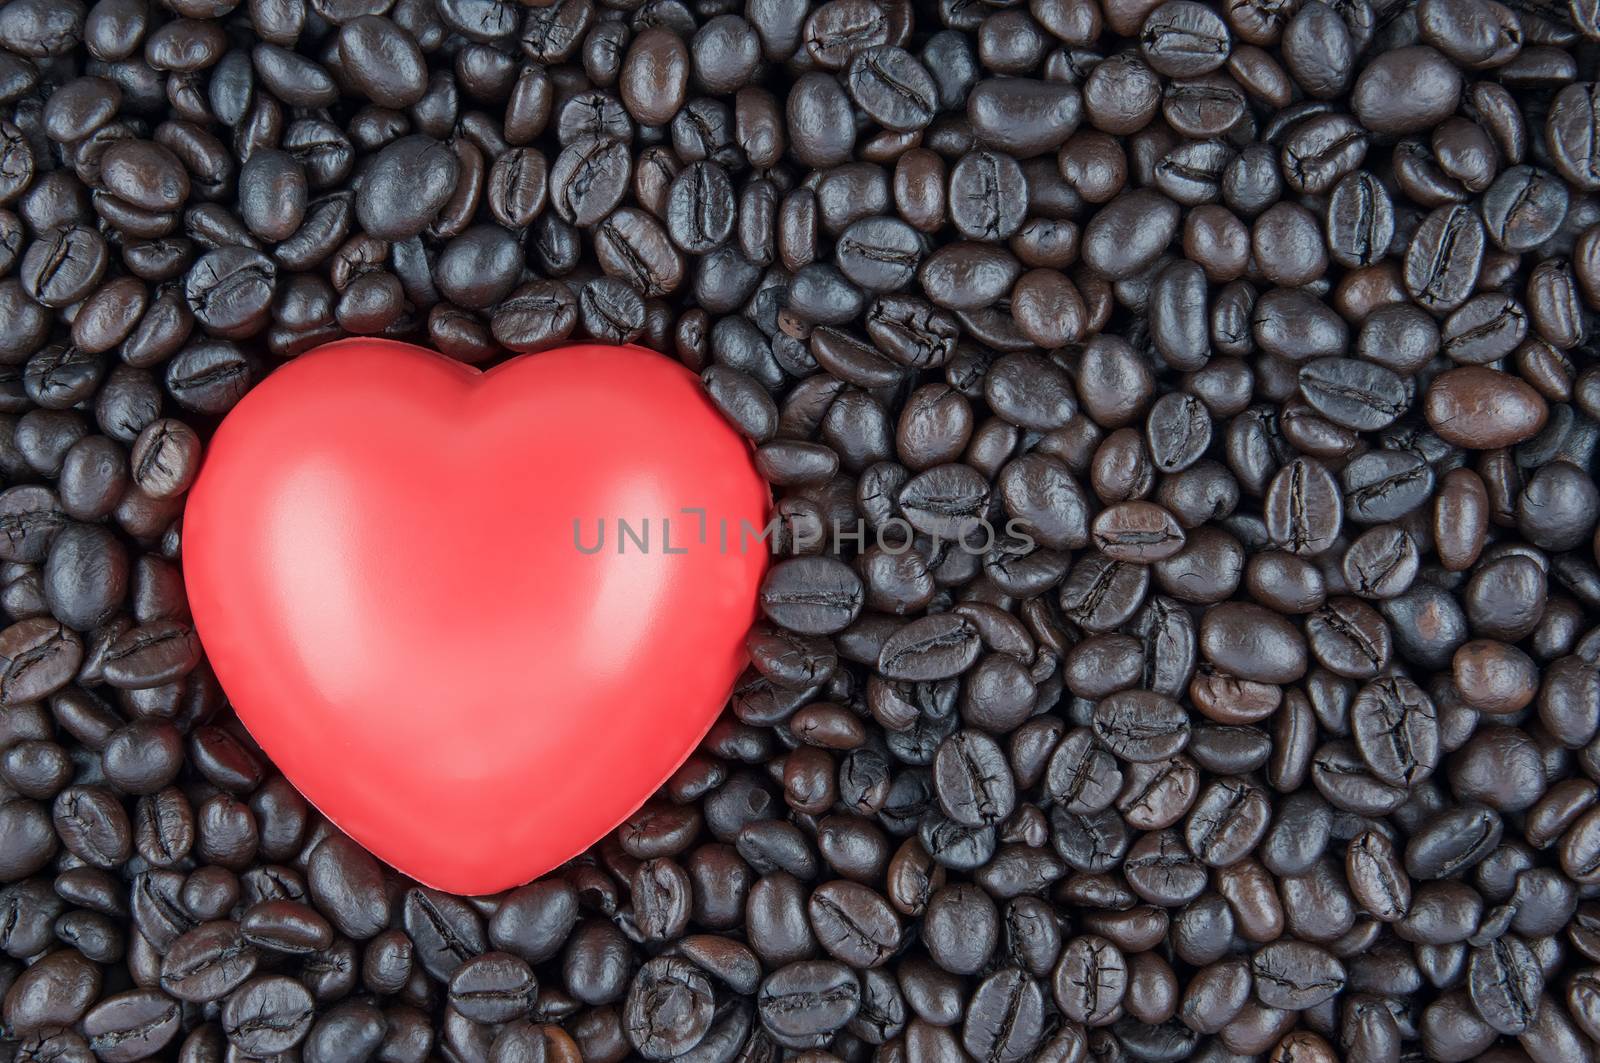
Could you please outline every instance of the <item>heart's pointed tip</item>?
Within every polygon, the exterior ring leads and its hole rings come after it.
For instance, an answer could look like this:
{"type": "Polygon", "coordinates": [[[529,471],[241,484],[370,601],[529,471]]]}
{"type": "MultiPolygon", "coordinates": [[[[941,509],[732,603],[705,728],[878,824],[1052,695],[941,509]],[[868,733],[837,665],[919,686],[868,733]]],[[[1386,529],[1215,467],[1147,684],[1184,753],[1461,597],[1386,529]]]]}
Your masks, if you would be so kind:
{"type": "Polygon", "coordinates": [[[529,872],[515,871],[492,875],[464,874],[453,868],[432,869],[425,867],[408,867],[385,860],[385,864],[401,876],[425,888],[462,897],[488,897],[527,885],[559,869],[571,859],[547,865],[543,864],[531,865],[529,872]]]}

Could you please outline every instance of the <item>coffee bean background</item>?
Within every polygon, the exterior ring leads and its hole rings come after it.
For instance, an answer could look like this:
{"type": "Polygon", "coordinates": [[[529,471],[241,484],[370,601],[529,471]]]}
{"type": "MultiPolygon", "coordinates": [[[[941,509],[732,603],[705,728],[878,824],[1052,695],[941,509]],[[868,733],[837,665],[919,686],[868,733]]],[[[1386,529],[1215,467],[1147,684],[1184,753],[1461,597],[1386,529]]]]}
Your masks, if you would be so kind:
{"type": "Polygon", "coordinates": [[[770,1061],[1571,1061],[1594,1058],[1600,1037],[1600,490],[1593,479],[1600,436],[1600,9],[1590,0],[556,0],[7,0],[0,16],[0,1059],[31,1063],[770,1061]],[[645,344],[684,362],[751,444],[783,519],[744,678],[709,736],[657,797],[593,850],[540,881],[492,898],[451,897],[399,878],[310,810],[234,720],[190,626],[181,573],[182,505],[217,420],[277,364],[347,334],[402,337],[475,365],[584,338],[645,344]]]}

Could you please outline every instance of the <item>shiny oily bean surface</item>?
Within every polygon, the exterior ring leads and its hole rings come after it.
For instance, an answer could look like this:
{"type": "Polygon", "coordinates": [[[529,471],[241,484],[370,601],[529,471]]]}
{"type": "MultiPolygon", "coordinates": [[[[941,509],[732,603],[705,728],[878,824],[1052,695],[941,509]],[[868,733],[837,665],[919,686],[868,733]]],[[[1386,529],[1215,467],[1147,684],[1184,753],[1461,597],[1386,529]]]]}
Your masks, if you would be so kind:
{"type": "MultiPolygon", "coordinates": [[[[647,1061],[1589,1059],[1600,1045],[1600,819],[1593,780],[1600,772],[1600,493],[1595,490],[1600,242],[1594,4],[1427,0],[1401,11],[1362,3],[839,0],[513,4],[492,0],[11,1],[0,14],[0,1023],[18,1060],[647,1061]],[[751,448],[777,516],[742,675],[715,724],[657,795],[591,850],[536,882],[493,897],[455,898],[393,873],[310,807],[239,725],[192,629],[182,581],[183,506],[221,418],[283,362],[347,335],[403,338],[483,369],[570,342],[634,343],[683,363],[751,448]]],[[[590,430],[627,432],[621,408],[590,430]]]]}

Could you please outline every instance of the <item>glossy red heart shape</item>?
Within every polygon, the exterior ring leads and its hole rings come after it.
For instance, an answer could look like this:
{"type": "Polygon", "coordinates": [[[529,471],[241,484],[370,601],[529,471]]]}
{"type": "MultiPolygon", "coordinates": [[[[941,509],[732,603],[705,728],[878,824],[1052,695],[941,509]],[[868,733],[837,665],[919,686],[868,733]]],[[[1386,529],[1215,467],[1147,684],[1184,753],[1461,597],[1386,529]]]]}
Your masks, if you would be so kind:
{"type": "Polygon", "coordinates": [[[333,822],[382,859],[425,884],[457,893],[488,893],[530,880],[581,852],[630,815],[686,758],[717,716],[745,662],[744,644],[766,559],[765,543],[738,534],[763,525],[771,498],[741,437],[719,416],[688,369],[660,355],[633,347],[578,346],[517,358],[484,373],[413,345],[362,339],[337,342],[296,358],[253,389],[221,423],[188,503],[184,526],[184,570],[198,634],[241,720],[291,781],[333,822]]]}

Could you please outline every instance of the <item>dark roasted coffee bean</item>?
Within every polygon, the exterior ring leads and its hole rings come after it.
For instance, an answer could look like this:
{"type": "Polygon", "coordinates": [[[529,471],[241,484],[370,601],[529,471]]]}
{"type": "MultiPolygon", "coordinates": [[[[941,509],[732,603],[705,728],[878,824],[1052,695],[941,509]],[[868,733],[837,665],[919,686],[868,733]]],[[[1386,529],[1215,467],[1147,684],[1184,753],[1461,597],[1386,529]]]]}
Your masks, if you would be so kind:
{"type": "Polygon", "coordinates": [[[1516,1034],[1523,1032],[1533,1021],[1544,979],[1533,952],[1518,938],[1508,935],[1472,950],[1469,962],[1467,983],[1473,1006],[1486,1023],[1501,1033],[1516,1034]]]}
{"type": "MultiPolygon", "coordinates": [[[[585,227],[594,225],[621,202],[631,176],[627,146],[621,141],[596,137],[586,137],[565,147],[552,164],[550,172],[551,202],[562,219],[572,224],[585,227]]],[[[691,227],[720,224],[702,217],[691,207],[684,224],[691,227]]],[[[727,205],[721,224],[731,226],[731,204],[727,205]]],[[[701,186],[697,191],[701,195],[711,195],[701,186]]],[[[730,198],[732,190],[722,189],[730,198]]]]}
{"type": "Polygon", "coordinates": [[[531,1010],[537,990],[537,984],[531,970],[523,960],[509,954],[489,952],[474,957],[461,965],[449,979],[449,997],[451,1006],[459,1013],[476,1022],[485,1023],[509,1022],[524,1016],[531,1010]]]}
{"type": "MultiPolygon", "coordinates": [[[[762,982],[756,999],[758,1012],[765,1028],[780,1042],[797,1048],[826,1042],[858,1013],[861,1003],[860,986],[854,973],[837,962],[808,960],[791,963],[777,969],[762,982]]],[[[707,999],[705,1009],[709,1014],[711,1002],[707,999]]]]}
{"type": "Polygon", "coordinates": [[[1052,987],[1055,1003],[1071,1021],[1092,1024],[1102,1023],[1119,1007],[1127,990],[1127,962],[1118,948],[1105,938],[1093,935],[1082,935],[1068,942],[1053,975],[1052,987]]]}
{"type": "Polygon", "coordinates": [[[1432,700],[1410,680],[1390,678],[1376,681],[1363,688],[1350,707],[1351,726],[1358,749],[1374,774],[1385,781],[1396,784],[1414,785],[1433,771],[1440,756],[1437,719],[1432,700]]]}
{"type": "Polygon", "coordinates": [[[1485,227],[1491,239],[1504,251],[1520,253],[1532,250],[1555,233],[1568,212],[1569,188],[1554,175],[1530,166],[1514,166],[1503,172],[1484,195],[1484,211],[1485,227]]]}
{"type": "Polygon", "coordinates": [[[181,1010],[177,1002],[157,991],[149,989],[135,989],[107,997],[84,1016],[83,1027],[89,1048],[99,1059],[112,1063],[121,1063],[147,1057],[159,1051],[179,1034],[181,1027],[181,1010]]]}
{"type": "Polygon", "coordinates": [[[975,133],[994,147],[1020,158],[1032,157],[1058,148],[1077,127],[1083,110],[1082,98],[1076,87],[1050,81],[1037,81],[1024,78],[988,78],[973,87],[966,103],[966,112],[975,133]]]}
{"type": "Polygon", "coordinates": [[[1477,215],[1459,206],[1439,207],[1422,222],[1406,252],[1404,266],[1404,281],[1408,292],[1423,308],[1434,311],[1455,309],[1466,300],[1477,280],[1482,263],[1484,236],[1483,226],[1477,215]]]}
{"type": "Polygon", "coordinates": [[[613,213],[595,228],[596,253],[602,268],[609,274],[627,281],[647,297],[666,295],[675,291],[682,282],[685,266],[680,254],[672,245],[668,235],[653,218],[633,208],[623,207],[613,213]]]}
{"type": "Polygon", "coordinates": [[[24,290],[30,298],[47,307],[60,308],[77,301],[89,293],[100,280],[106,270],[109,256],[104,239],[95,230],[80,226],[67,226],[43,234],[30,244],[21,261],[19,274],[24,290]]]}
{"type": "Polygon", "coordinates": [[[201,924],[180,936],[162,959],[161,984],[164,991],[180,1000],[203,1003],[222,1000],[249,979],[256,971],[259,955],[256,949],[240,938],[239,925],[225,920],[201,924]]]}
{"type": "Polygon", "coordinates": [[[843,629],[855,620],[861,609],[863,592],[860,580],[845,566],[836,560],[825,558],[795,558],[779,563],[769,571],[763,583],[760,598],[763,611],[774,622],[800,634],[830,634],[843,629]]]}
{"type": "Polygon", "coordinates": [[[964,1021],[961,1042],[971,1056],[1010,1063],[1028,1058],[1045,1035],[1045,993],[1037,980],[1015,967],[1000,970],[979,984],[975,990],[964,1021]]]}
{"type": "Polygon", "coordinates": [[[924,128],[934,119],[938,108],[937,87],[928,70],[910,53],[890,44],[860,49],[851,56],[846,73],[846,86],[854,103],[875,121],[888,129],[907,132],[924,128]]]}
{"type": "Polygon", "coordinates": [[[403,109],[421,101],[427,91],[427,72],[422,52],[413,36],[390,19],[364,14],[342,23],[338,33],[340,59],[345,75],[363,96],[382,107],[403,109]]]}
{"type": "Polygon", "coordinates": [[[1404,593],[1416,577],[1419,569],[1419,557],[1416,544],[1406,532],[1394,526],[1381,526],[1365,532],[1347,549],[1341,564],[1343,576],[1350,590],[1360,597],[1371,599],[1392,599],[1404,593]]]}
{"type": "Polygon", "coordinates": [[[1182,751],[1190,737],[1190,725],[1187,714],[1174,701],[1149,691],[1130,690],[1113,694],[1099,701],[1093,710],[1092,724],[1096,737],[1120,759],[1137,762],[1155,762],[1165,760],[1182,751]]]}
{"type": "Polygon", "coordinates": [[[313,1021],[313,1002],[309,993],[300,983],[286,977],[262,975],[249,981],[229,995],[222,1009],[222,1026],[229,1043],[246,1053],[257,1055],[286,1051],[301,1042],[309,1032],[313,1021]]]}
{"type": "Polygon", "coordinates": [[[364,175],[355,199],[356,214],[364,230],[378,239],[401,240],[421,233],[434,219],[454,188],[459,166],[457,158],[447,145],[422,134],[397,139],[380,150],[364,175]]]}
{"type": "Polygon", "coordinates": [[[1115,503],[1101,512],[1091,526],[1091,540],[1104,556],[1120,561],[1148,563],[1171,557],[1184,548],[1186,540],[1184,532],[1169,512],[1152,503],[1135,500],[1115,503]]]}
{"type": "Polygon", "coordinates": [[[1230,35],[1221,17],[1203,5],[1186,0],[1169,0],[1155,9],[1145,20],[1140,35],[1141,51],[1147,62],[1159,73],[1169,77],[1186,78],[1207,73],[1223,65],[1228,56],[1230,35]]]}
{"type": "Polygon", "coordinates": [[[713,1003],[710,983],[704,972],[690,962],[662,957],[647,963],[635,980],[624,1009],[624,1025],[629,1040],[646,1059],[668,1059],[687,1051],[705,1038],[713,1019],[713,1003]],[[677,1016],[675,1021],[662,1026],[660,1020],[667,1015],[677,1016]]]}
{"type": "Polygon", "coordinates": [[[255,151],[240,169],[239,180],[240,216],[252,234],[263,240],[276,242],[286,238],[298,230],[305,217],[308,191],[306,174],[298,162],[286,152],[274,149],[255,151]]]}
{"type": "Polygon", "coordinates": [[[1422,457],[1409,451],[1393,450],[1375,450],[1359,456],[1345,466],[1340,475],[1347,512],[1352,519],[1367,523],[1396,520],[1415,510],[1427,500],[1433,489],[1435,480],[1433,470],[1422,457]]]}
{"type": "Polygon", "coordinates": [[[53,1027],[69,1026],[81,1019],[99,995],[102,977],[100,969],[76,950],[64,949],[47,954],[16,976],[6,995],[4,1009],[7,1025],[20,1033],[31,1034],[53,1027]]]}
{"type": "Polygon", "coordinates": [[[1600,162],[1595,153],[1595,147],[1586,133],[1599,105],[1594,84],[1570,84],[1559,92],[1551,104],[1547,124],[1550,135],[1552,160],[1563,177],[1578,188],[1590,190],[1600,186],[1600,162]]]}
{"type": "Polygon", "coordinates": [[[1341,178],[1328,199],[1326,221],[1330,257],[1341,265],[1352,269],[1370,265],[1382,259],[1390,247],[1395,231],[1394,207],[1389,194],[1375,177],[1365,171],[1356,171],[1341,178]]]}
{"type": "Polygon", "coordinates": [[[196,322],[209,333],[227,339],[247,337],[258,333],[267,322],[277,280],[277,266],[271,259],[246,247],[228,246],[205,254],[188,270],[183,293],[196,322]]]}
{"type": "Polygon", "coordinates": [[[1268,944],[1253,955],[1251,963],[1256,995],[1266,1006],[1298,1011],[1313,1007],[1340,992],[1347,979],[1343,963],[1326,951],[1308,942],[1285,939],[1268,944]]]}
{"type": "Polygon", "coordinates": [[[807,906],[811,924],[819,943],[829,954],[857,969],[877,967],[893,956],[900,946],[902,931],[899,917],[885,899],[859,883],[838,880],[820,885],[811,895],[807,906]]]}
{"type": "Polygon", "coordinates": [[[1262,607],[1245,603],[1226,603],[1209,608],[1200,620],[1200,651],[1217,667],[1226,673],[1257,682],[1278,683],[1294,681],[1304,674],[1307,661],[1305,640],[1292,623],[1262,607]]]}
{"type": "Polygon", "coordinates": [[[1085,262],[1109,279],[1118,280],[1134,275],[1149,265],[1166,249],[1177,229],[1179,210],[1177,205],[1156,193],[1142,190],[1126,193],[1108,204],[1094,216],[1084,234],[1082,253],[1085,262]]]}
{"type": "Polygon", "coordinates": [[[836,263],[841,273],[852,282],[870,291],[885,292],[905,288],[913,279],[922,256],[922,242],[913,230],[898,218],[874,217],[855,222],[841,234],[835,248],[836,263]]]}
{"type": "Polygon", "coordinates": [[[1359,431],[1376,431],[1386,427],[1407,409],[1409,396],[1403,380],[1392,371],[1356,359],[1326,358],[1307,363],[1301,367],[1298,377],[1300,394],[1319,413],[1337,424],[1359,431]]]}
{"type": "Polygon", "coordinates": [[[1269,534],[1278,546],[1295,554],[1316,555],[1328,549],[1341,530],[1343,513],[1342,493],[1326,468],[1311,458],[1296,458],[1273,476],[1265,502],[1265,517],[1269,534]]]}
{"type": "Polygon", "coordinates": [[[0,702],[8,706],[37,701],[64,687],[83,659],[83,642],[73,631],[52,620],[36,617],[17,622],[0,632],[0,702]]]}
{"type": "Polygon", "coordinates": [[[993,825],[1010,815],[1015,805],[1015,793],[1000,746],[986,735],[976,731],[960,731],[940,744],[933,763],[935,792],[946,815],[956,822],[969,827],[993,825]]]}
{"type": "Polygon", "coordinates": [[[570,288],[560,281],[531,281],[514,290],[510,295],[495,306],[490,323],[495,341],[514,351],[534,352],[558,345],[569,336],[576,327],[578,319],[577,301],[570,288]]]}

